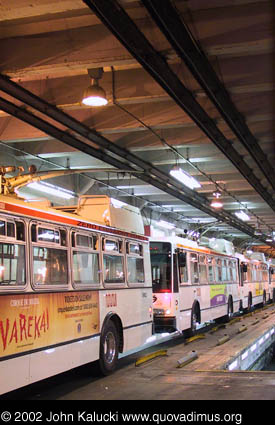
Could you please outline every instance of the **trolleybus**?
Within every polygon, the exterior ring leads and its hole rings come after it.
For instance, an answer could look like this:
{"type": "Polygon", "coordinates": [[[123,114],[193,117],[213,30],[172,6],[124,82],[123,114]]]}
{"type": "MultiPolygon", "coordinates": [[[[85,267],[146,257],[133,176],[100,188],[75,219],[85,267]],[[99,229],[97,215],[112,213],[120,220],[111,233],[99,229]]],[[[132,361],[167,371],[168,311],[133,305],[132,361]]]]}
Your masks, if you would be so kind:
{"type": "Polygon", "coordinates": [[[253,305],[262,304],[264,305],[268,302],[275,301],[275,291],[273,279],[273,270],[271,265],[267,262],[263,253],[255,252],[248,256],[245,256],[241,254],[235,254],[240,263],[240,286],[242,305],[243,308],[249,311],[253,305]]]}
{"type": "Polygon", "coordinates": [[[150,249],[153,289],[153,309],[156,325],[173,330],[177,329],[181,331],[190,330],[192,334],[199,324],[223,317],[229,318],[240,306],[239,285],[239,272],[237,259],[230,255],[219,253],[211,249],[200,247],[195,242],[176,237],[166,237],[156,240],[150,240],[150,249]]]}
{"type": "Polygon", "coordinates": [[[241,254],[236,254],[231,243],[224,241],[223,247],[220,251],[200,246],[196,242],[175,236],[165,236],[157,239],[150,238],[150,250],[153,290],[153,310],[156,329],[187,331],[187,335],[193,334],[199,325],[212,320],[228,321],[234,313],[245,310],[250,310],[255,305],[272,301],[275,302],[275,274],[272,266],[268,266],[263,254],[255,253],[249,258],[241,254]]]}
{"type": "MultiPolygon", "coordinates": [[[[87,198],[72,212],[32,204],[7,196],[0,196],[0,374],[1,378],[0,393],[4,393],[73,368],[97,360],[102,373],[106,375],[114,370],[119,354],[143,345],[152,334],[152,287],[148,238],[143,235],[103,224],[110,221],[110,204],[106,196],[97,203],[92,197],[87,198]],[[102,212],[102,224],[99,220],[93,221],[93,210],[98,218],[102,212]]],[[[134,219],[139,220],[136,213],[134,219]]],[[[124,217],[123,211],[119,214],[124,217]]]]}

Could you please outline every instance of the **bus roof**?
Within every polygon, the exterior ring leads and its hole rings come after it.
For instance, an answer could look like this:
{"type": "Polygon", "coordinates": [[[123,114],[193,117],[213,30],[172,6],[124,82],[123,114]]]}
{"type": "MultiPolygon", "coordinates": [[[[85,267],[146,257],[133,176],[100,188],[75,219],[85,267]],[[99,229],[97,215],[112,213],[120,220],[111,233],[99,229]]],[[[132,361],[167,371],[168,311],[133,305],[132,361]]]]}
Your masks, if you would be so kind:
{"type": "MultiPolygon", "coordinates": [[[[75,226],[84,229],[88,229],[131,238],[148,241],[148,237],[135,232],[129,228],[128,230],[110,225],[110,221],[106,222],[103,216],[101,221],[94,219],[91,217],[88,218],[86,214],[81,214],[63,211],[59,208],[49,207],[47,203],[40,202],[37,206],[35,202],[26,202],[17,198],[1,195],[0,196],[0,211],[23,217],[25,216],[39,220],[46,220],[61,224],[75,226]]],[[[94,204],[94,210],[97,209],[96,218],[101,217],[98,213],[98,209],[94,204]]],[[[126,209],[123,214],[120,210],[120,215],[124,217],[127,213],[125,214],[126,209]]],[[[92,215],[92,209],[90,204],[89,207],[90,215],[92,215]]],[[[127,223],[128,226],[132,221],[131,219],[127,223]]]]}
{"type": "Polygon", "coordinates": [[[197,241],[193,241],[186,239],[182,238],[178,236],[164,236],[162,237],[155,238],[151,237],[150,240],[151,242],[155,241],[156,242],[160,241],[161,242],[170,242],[176,246],[177,248],[181,248],[186,249],[191,251],[195,251],[201,253],[215,255],[219,255],[228,257],[235,258],[234,255],[232,255],[216,250],[206,247],[198,245],[197,241]]]}

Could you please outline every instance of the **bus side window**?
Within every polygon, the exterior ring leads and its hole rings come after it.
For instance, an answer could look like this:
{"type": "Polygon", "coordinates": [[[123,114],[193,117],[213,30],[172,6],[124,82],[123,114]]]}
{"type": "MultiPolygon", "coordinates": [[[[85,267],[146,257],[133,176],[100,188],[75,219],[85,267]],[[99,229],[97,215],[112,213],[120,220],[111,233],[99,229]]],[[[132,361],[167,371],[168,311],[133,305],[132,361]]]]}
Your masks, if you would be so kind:
{"type": "Polygon", "coordinates": [[[198,261],[197,254],[191,253],[190,256],[190,264],[191,278],[191,282],[194,283],[199,283],[199,278],[198,265],[198,261]]]}
{"type": "Polygon", "coordinates": [[[252,281],[255,282],[257,281],[257,268],[256,264],[252,264],[252,281]]]}
{"type": "Polygon", "coordinates": [[[180,283],[188,283],[188,279],[187,260],[187,253],[185,252],[179,251],[178,254],[178,259],[179,275],[179,279],[180,283]]]}
{"type": "Polygon", "coordinates": [[[233,281],[236,282],[237,282],[237,263],[238,262],[234,261],[232,263],[232,269],[233,281]]]}
{"type": "Polygon", "coordinates": [[[222,260],[218,258],[217,260],[216,258],[216,280],[217,282],[221,282],[222,280],[222,260]]]}
{"type": "Polygon", "coordinates": [[[134,284],[144,284],[145,280],[144,265],[143,252],[143,248],[141,244],[137,243],[130,242],[126,242],[126,249],[127,257],[126,255],[127,273],[127,281],[129,285],[134,284]]]}
{"type": "Polygon", "coordinates": [[[215,280],[214,274],[213,257],[207,257],[208,272],[209,282],[210,283],[214,282],[215,280]]]}
{"type": "Polygon", "coordinates": [[[205,264],[206,257],[204,255],[200,255],[199,258],[199,277],[200,283],[207,283],[207,279],[206,262],[205,264]]]}
{"type": "Polygon", "coordinates": [[[32,224],[31,227],[31,238],[32,242],[36,242],[37,240],[36,225],[37,224],[32,224]]]}
{"type": "Polygon", "coordinates": [[[67,232],[64,230],[60,229],[61,242],[61,246],[67,246],[67,232]]]}
{"type": "Polygon", "coordinates": [[[6,233],[6,222],[2,220],[0,222],[0,236],[4,236],[6,233]]]}
{"type": "Polygon", "coordinates": [[[24,241],[25,241],[25,226],[24,222],[18,221],[16,221],[16,236],[17,240],[24,241]]]}
{"type": "Polygon", "coordinates": [[[223,259],[222,262],[222,281],[226,281],[229,280],[228,275],[227,262],[228,261],[223,259]]]}
{"type": "Polygon", "coordinates": [[[72,258],[73,262],[72,275],[73,285],[99,285],[100,283],[99,253],[96,249],[98,243],[98,238],[96,235],[72,232],[72,258]]]}
{"type": "Polygon", "coordinates": [[[69,281],[68,278],[69,275],[68,270],[68,249],[66,248],[67,242],[67,232],[65,229],[57,227],[52,227],[42,224],[37,225],[34,222],[31,226],[32,252],[32,277],[34,286],[38,289],[41,285],[62,286],[67,286],[69,281]]]}
{"type": "Polygon", "coordinates": [[[104,284],[108,283],[125,284],[124,261],[123,249],[123,241],[116,239],[104,239],[103,266],[103,270],[104,284]]]}
{"type": "Polygon", "coordinates": [[[15,236],[15,227],[14,223],[8,221],[7,224],[7,236],[10,237],[14,238],[15,236]]]}

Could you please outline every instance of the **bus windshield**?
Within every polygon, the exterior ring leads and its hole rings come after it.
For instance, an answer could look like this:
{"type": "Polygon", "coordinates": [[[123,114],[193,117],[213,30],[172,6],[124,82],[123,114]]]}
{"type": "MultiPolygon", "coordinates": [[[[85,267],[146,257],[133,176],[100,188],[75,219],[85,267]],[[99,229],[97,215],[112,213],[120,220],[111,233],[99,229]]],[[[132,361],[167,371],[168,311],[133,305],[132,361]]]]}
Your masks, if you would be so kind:
{"type": "Polygon", "coordinates": [[[152,281],[153,291],[154,293],[167,292],[171,292],[172,287],[171,282],[171,244],[166,242],[150,242],[150,255],[151,261],[152,281]]]}

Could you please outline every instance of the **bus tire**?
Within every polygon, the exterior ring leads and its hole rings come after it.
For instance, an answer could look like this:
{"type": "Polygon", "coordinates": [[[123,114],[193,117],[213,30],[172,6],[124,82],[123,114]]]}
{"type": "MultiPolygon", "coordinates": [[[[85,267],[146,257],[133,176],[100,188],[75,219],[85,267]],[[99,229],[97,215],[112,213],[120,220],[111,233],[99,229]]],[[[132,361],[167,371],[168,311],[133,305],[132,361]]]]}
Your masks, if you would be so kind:
{"type": "Polygon", "coordinates": [[[264,289],[263,296],[263,302],[262,303],[263,307],[267,304],[266,297],[266,292],[264,289]]]}
{"type": "Polygon", "coordinates": [[[242,312],[243,310],[243,302],[244,301],[240,300],[239,305],[239,312],[242,312]]]}
{"type": "Polygon", "coordinates": [[[229,322],[232,318],[234,314],[234,307],[233,300],[232,296],[229,296],[228,302],[227,313],[226,320],[229,322]]]}
{"type": "Polygon", "coordinates": [[[190,328],[191,329],[187,330],[187,336],[190,337],[195,335],[196,329],[196,324],[199,323],[200,323],[200,308],[198,302],[195,302],[192,307],[191,315],[191,319],[190,328]]]}
{"type": "Polygon", "coordinates": [[[228,323],[231,319],[232,318],[234,313],[233,300],[232,296],[230,295],[228,299],[227,309],[227,313],[226,315],[216,319],[216,323],[228,323]]]}
{"type": "Polygon", "coordinates": [[[118,359],[119,343],[119,337],[117,328],[112,320],[108,320],[103,329],[101,334],[100,345],[99,368],[101,373],[106,376],[110,374],[115,370],[117,363],[118,359]]]}
{"type": "Polygon", "coordinates": [[[272,302],[275,303],[275,288],[273,288],[272,302]]]}
{"type": "Polygon", "coordinates": [[[248,297],[248,305],[247,310],[249,313],[252,309],[252,294],[253,293],[249,292],[248,297]]]}

